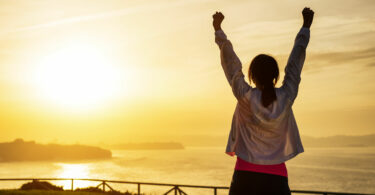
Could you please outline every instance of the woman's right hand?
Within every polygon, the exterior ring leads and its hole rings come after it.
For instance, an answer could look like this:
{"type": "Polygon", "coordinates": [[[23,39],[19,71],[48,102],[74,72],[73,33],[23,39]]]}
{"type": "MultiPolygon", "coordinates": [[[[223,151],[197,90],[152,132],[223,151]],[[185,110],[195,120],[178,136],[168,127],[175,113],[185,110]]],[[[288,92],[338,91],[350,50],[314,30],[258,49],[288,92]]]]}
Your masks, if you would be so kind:
{"type": "Polygon", "coordinates": [[[306,7],[305,7],[302,12],[303,18],[304,20],[303,27],[310,28],[311,25],[313,20],[314,14],[314,10],[313,12],[310,8],[306,7]]]}
{"type": "Polygon", "coordinates": [[[221,30],[221,24],[224,19],[224,15],[220,12],[216,12],[213,16],[213,26],[215,30],[215,31],[220,30],[221,30]]]}

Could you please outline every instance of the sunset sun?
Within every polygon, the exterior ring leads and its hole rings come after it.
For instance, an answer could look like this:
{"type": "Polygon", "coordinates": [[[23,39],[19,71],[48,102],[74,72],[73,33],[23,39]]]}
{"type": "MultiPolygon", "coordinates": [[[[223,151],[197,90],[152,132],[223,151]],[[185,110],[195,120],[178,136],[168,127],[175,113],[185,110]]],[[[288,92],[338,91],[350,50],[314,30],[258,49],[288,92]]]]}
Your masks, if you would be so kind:
{"type": "Polygon", "coordinates": [[[84,45],[74,44],[52,53],[41,61],[35,73],[35,87],[43,98],[52,103],[57,104],[65,108],[78,109],[87,109],[95,107],[109,100],[116,95],[119,89],[118,79],[119,79],[118,73],[110,61],[103,56],[101,52],[88,45],[84,45]]]}

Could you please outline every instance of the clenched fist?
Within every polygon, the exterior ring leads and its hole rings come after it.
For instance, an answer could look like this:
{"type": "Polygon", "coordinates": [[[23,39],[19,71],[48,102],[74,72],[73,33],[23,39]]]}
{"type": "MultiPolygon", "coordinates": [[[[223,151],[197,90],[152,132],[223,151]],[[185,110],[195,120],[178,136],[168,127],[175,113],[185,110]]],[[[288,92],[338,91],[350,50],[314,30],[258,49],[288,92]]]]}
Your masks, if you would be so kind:
{"type": "Polygon", "coordinates": [[[220,12],[216,12],[213,16],[213,24],[215,31],[220,30],[221,30],[221,24],[224,19],[224,15],[220,12]]]}
{"type": "Polygon", "coordinates": [[[306,7],[305,7],[302,12],[303,18],[304,20],[303,27],[310,28],[311,25],[313,20],[314,14],[314,13],[310,8],[306,7]]]}

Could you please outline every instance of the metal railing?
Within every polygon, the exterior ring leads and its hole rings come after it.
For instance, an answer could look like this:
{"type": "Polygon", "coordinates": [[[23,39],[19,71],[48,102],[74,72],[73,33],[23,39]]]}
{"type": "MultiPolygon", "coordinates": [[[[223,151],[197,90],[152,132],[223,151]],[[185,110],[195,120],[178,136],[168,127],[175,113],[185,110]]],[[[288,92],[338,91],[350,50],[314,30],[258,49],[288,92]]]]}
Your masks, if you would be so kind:
{"type": "MultiPolygon", "coordinates": [[[[214,194],[217,195],[217,190],[229,190],[229,187],[225,186],[211,186],[195,185],[177,184],[163,183],[141,182],[128,181],[116,180],[108,180],[96,179],[74,178],[0,178],[0,181],[55,181],[60,180],[71,181],[71,190],[74,191],[74,181],[86,181],[99,182],[99,184],[95,187],[105,192],[107,186],[110,191],[115,191],[108,183],[119,184],[132,184],[137,185],[137,194],[140,195],[141,193],[141,185],[164,186],[173,187],[164,193],[164,195],[167,195],[174,192],[175,195],[179,194],[180,195],[188,195],[180,188],[191,188],[212,189],[214,194]]],[[[373,194],[353,193],[334,192],[320,191],[315,191],[295,190],[291,190],[292,193],[310,194],[331,195],[371,195],[373,194]]]]}

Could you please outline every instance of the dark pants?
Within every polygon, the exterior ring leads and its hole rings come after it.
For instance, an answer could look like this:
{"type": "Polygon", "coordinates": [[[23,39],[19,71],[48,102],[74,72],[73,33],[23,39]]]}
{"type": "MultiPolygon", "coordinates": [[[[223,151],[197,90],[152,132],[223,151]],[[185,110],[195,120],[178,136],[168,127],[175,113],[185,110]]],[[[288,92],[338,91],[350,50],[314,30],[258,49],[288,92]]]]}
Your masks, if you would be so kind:
{"type": "Polygon", "coordinates": [[[247,171],[235,170],[233,176],[229,192],[229,195],[269,195],[267,194],[274,195],[289,195],[291,194],[288,183],[288,178],[283,176],[247,171]]]}

